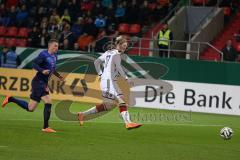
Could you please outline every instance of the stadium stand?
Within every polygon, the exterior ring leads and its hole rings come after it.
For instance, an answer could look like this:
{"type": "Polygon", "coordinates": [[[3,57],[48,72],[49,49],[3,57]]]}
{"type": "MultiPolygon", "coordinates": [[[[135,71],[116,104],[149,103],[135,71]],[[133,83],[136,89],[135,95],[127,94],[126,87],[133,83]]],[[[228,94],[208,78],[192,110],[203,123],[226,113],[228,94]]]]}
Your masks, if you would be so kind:
{"type": "Polygon", "coordinates": [[[120,33],[129,35],[130,36],[142,36],[142,28],[145,26],[150,26],[158,21],[166,15],[171,7],[176,4],[176,0],[128,0],[108,1],[86,0],[82,1],[78,0],[61,0],[51,1],[43,0],[39,2],[32,0],[18,1],[20,0],[6,0],[0,2],[0,27],[1,45],[6,43],[6,45],[18,45],[32,47],[44,47],[45,45],[40,44],[41,34],[44,33],[45,37],[52,38],[56,38],[60,40],[61,48],[64,49],[63,45],[68,43],[67,49],[73,49],[74,43],[79,43],[79,39],[87,34],[88,43],[80,44],[79,45],[82,50],[86,50],[89,42],[95,41],[103,28],[106,32],[106,35],[116,35],[120,33]],[[39,40],[32,42],[25,42],[25,39],[18,39],[21,38],[27,38],[35,26],[38,28],[36,33],[38,34],[39,40]],[[65,37],[61,38],[66,25],[70,26],[69,34],[71,35],[71,40],[69,40],[69,36],[65,42],[65,37]],[[14,40],[14,42],[9,43],[9,40],[14,40]]]}
{"type": "MultiPolygon", "coordinates": [[[[235,34],[239,32],[240,28],[240,12],[234,13],[237,10],[233,10],[238,7],[232,8],[231,8],[228,6],[223,6],[224,14],[226,22],[226,24],[224,28],[220,34],[210,43],[219,50],[222,50],[225,46],[225,45],[228,40],[232,40],[233,46],[236,50],[240,53],[240,52],[239,48],[240,44],[236,39],[234,36],[235,34]],[[230,21],[227,20],[230,18],[230,21]]],[[[210,47],[206,49],[205,49],[203,53],[201,54],[200,59],[203,60],[211,60],[220,61],[221,59],[221,55],[211,48],[210,47]]],[[[240,8],[239,4],[234,4],[236,5],[240,8]]]]}

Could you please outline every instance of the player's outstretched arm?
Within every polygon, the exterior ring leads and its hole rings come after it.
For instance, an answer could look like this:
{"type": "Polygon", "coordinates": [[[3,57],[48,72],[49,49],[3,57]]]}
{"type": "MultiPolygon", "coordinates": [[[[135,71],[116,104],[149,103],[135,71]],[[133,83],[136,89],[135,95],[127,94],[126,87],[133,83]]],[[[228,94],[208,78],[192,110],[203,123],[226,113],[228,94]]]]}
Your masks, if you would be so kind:
{"type": "Polygon", "coordinates": [[[61,80],[64,80],[63,76],[61,76],[61,74],[55,70],[53,73],[53,74],[61,80]]]}

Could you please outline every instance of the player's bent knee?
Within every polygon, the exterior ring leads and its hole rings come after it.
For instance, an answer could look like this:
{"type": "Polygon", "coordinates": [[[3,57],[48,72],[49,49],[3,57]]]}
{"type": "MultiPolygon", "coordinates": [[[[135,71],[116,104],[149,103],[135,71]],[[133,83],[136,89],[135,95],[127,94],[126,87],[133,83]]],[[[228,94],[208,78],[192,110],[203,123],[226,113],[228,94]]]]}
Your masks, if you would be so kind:
{"type": "Polygon", "coordinates": [[[52,104],[52,101],[49,95],[48,95],[41,97],[41,98],[45,104],[52,104]]]}
{"type": "Polygon", "coordinates": [[[113,109],[114,107],[114,105],[112,104],[107,103],[103,103],[99,105],[96,105],[96,110],[97,108],[98,112],[109,111],[113,109]]]}
{"type": "Polygon", "coordinates": [[[114,104],[107,103],[106,105],[105,103],[105,106],[107,110],[108,111],[109,111],[116,107],[114,104]]]}
{"type": "Polygon", "coordinates": [[[96,108],[98,112],[101,112],[106,111],[105,105],[103,104],[99,104],[101,105],[96,105],[96,108]]]}

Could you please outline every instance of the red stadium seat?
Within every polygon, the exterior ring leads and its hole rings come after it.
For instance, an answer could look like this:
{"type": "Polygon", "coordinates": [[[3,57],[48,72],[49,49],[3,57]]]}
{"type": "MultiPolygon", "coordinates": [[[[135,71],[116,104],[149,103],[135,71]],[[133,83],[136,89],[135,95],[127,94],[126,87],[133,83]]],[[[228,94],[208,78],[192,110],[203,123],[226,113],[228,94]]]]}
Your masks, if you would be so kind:
{"type": "Polygon", "coordinates": [[[16,27],[11,27],[7,28],[7,31],[6,36],[15,37],[16,37],[16,36],[18,32],[18,28],[16,27]]]}
{"type": "Polygon", "coordinates": [[[2,26],[0,26],[0,36],[5,36],[6,32],[6,27],[2,26]]]}
{"type": "Polygon", "coordinates": [[[169,0],[158,0],[157,3],[161,6],[165,6],[169,4],[169,0]]]}
{"type": "Polygon", "coordinates": [[[141,26],[138,24],[132,24],[131,26],[130,24],[129,33],[134,34],[140,33],[141,29],[141,26]]]}
{"type": "Polygon", "coordinates": [[[21,39],[17,39],[17,41],[16,45],[20,47],[26,47],[27,45],[27,39],[23,39],[25,38],[21,39]]]}
{"type": "Polygon", "coordinates": [[[8,9],[9,9],[13,6],[17,7],[17,6],[19,2],[19,0],[6,0],[5,2],[7,10],[8,9]]]}
{"type": "Polygon", "coordinates": [[[208,3],[208,0],[192,0],[192,3],[196,5],[203,5],[208,3]]]}
{"type": "Polygon", "coordinates": [[[0,38],[0,46],[5,46],[5,38],[1,37],[0,38]]]}
{"type": "Polygon", "coordinates": [[[20,28],[17,36],[20,37],[24,37],[24,38],[28,37],[28,32],[29,32],[28,28],[20,28]]]}
{"type": "Polygon", "coordinates": [[[6,45],[7,47],[11,47],[16,46],[16,40],[17,42],[16,38],[6,38],[6,45]]]}
{"type": "Polygon", "coordinates": [[[128,33],[129,29],[129,24],[125,23],[121,23],[120,25],[119,23],[118,31],[121,33],[128,33]]]}

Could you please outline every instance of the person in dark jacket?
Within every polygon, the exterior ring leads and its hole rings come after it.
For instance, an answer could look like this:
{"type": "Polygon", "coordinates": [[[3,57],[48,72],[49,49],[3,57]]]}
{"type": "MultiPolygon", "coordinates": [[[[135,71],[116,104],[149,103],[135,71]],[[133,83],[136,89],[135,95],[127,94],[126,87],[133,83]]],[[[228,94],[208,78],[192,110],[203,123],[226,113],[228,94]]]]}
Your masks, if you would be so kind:
{"type": "Polygon", "coordinates": [[[231,40],[228,40],[225,47],[222,49],[223,55],[223,60],[226,61],[234,61],[232,62],[236,61],[238,55],[236,49],[233,47],[232,42],[231,40]]]}

